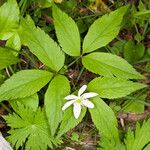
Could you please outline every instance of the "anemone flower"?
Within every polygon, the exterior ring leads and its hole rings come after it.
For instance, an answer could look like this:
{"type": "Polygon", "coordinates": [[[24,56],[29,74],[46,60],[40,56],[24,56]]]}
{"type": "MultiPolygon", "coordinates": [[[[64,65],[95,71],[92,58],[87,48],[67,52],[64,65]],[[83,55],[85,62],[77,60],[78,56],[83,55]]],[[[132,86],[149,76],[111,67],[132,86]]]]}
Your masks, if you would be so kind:
{"type": "Polygon", "coordinates": [[[90,108],[94,108],[94,104],[90,101],[87,99],[90,98],[97,96],[98,94],[93,92],[85,93],[84,93],[87,87],[88,86],[84,85],[79,89],[78,94],[78,96],[72,94],[67,96],[63,99],[68,100],[70,101],[66,102],[62,108],[63,111],[69,107],[69,106],[73,105],[73,110],[74,116],[77,120],[79,117],[81,112],[82,106],[84,106],[90,108]]]}

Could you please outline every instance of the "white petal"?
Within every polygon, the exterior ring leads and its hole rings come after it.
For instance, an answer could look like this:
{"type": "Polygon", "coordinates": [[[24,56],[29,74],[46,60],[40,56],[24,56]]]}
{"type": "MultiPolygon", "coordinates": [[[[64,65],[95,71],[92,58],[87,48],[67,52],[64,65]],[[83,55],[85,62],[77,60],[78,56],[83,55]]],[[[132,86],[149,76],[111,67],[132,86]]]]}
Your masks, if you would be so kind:
{"type": "Polygon", "coordinates": [[[83,100],[82,103],[83,105],[89,108],[94,108],[94,105],[91,101],[87,100],[83,100]]]}
{"type": "Polygon", "coordinates": [[[92,92],[88,92],[90,93],[84,93],[82,96],[83,99],[85,99],[97,96],[99,94],[92,92]]]}
{"type": "Polygon", "coordinates": [[[79,98],[81,95],[81,93],[82,95],[85,90],[86,90],[87,86],[88,85],[84,85],[79,89],[78,94],[79,98]]]}
{"type": "Polygon", "coordinates": [[[69,100],[78,99],[78,97],[74,95],[69,95],[67,96],[63,99],[69,100]]]}
{"type": "Polygon", "coordinates": [[[65,103],[63,107],[62,108],[63,111],[75,102],[75,100],[71,100],[71,101],[65,103]]]}
{"type": "Polygon", "coordinates": [[[81,104],[77,103],[74,103],[73,112],[76,119],[78,119],[79,115],[80,117],[81,109],[81,104]]]}

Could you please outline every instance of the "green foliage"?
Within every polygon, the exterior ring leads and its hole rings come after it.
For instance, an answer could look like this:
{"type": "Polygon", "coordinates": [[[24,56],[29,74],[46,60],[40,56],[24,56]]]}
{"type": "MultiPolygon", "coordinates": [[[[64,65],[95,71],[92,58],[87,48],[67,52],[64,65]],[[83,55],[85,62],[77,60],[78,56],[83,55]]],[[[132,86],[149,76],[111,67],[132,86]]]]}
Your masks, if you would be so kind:
{"type": "Polygon", "coordinates": [[[9,126],[11,127],[11,130],[8,132],[12,135],[8,136],[8,140],[12,143],[12,145],[16,147],[17,150],[21,145],[22,147],[24,142],[26,142],[25,149],[28,150],[46,150],[48,146],[52,148],[52,143],[55,144],[56,144],[61,141],[55,140],[54,140],[50,133],[48,126],[47,119],[46,119],[44,111],[39,109],[35,112],[31,109],[23,106],[24,105],[19,104],[16,113],[10,114],[6,116],[4,116],[4,118],[9,126]]]}
{"type": "Polygon", "coordinates": [[[45,8],[50,7],[52,4],[53,0],[33,0],[36,1],[39,5],[40,7],[45,8]]]}
{"type": "Polygon", "coordinates": [[[143,95],[139,94],[141,95],[135,95],[131,96],[131,99],[129,95],[129,99],[128,96],[125,103],[123,106],[123,111],[126,112],[131,112],[136,113],[134,112],[140,113],[144,113],[144,103],[145,99],[147,96],[147,94],[141,94],[143,95]],[[133,96],[133,100],[132,98],[133,96]],[[139,100],[141,101],[138,101],[139,100]]]}
{"type": "Polygon", "coordinates": [[[62,106],[64,99],[64,97],[68,95],[70,91],[70,87],[68,79],[64,76],[58,75],[60,76],[56,76],[51,82],[46,92],[45,97],[45,107],[46,113],[50,128],[52,136],[53,135],[54,135],[58,126],[62,119],[62,106]]]}
{"type": "Polygon", "coordinates": [[[83,45],[83,53],[87,53],[95,50],[104,46],[105,46],[115,38],[119,32],[120,28],[120,25],[122,21],[124,15],[128,7],[127,6],[119,8],[115,11],[111,12],[109,15],[107,14],[98,19],[93,23],[89,29],[89,30],[84,40],[83,45]]]}
{"type": "Polygon", "coordinates": [[[19,61],[19,59],[14,56],[12,52],[9,48],[6,48],[0,47],[0,70],[6,68],[6,67],[11,65],[14,64],[18,63],[19,61]]]}
{"type": "Polygon", "coordinates": [[[126,149],[129,150],[142,150],[146,144],[148,144],[150,141],[150,119],[149,119],[145,122],[143,122],[143,126],[142,124],[141,128],[139,123],[137,123],[135,133],[133,131],[129,130],[127,133],[125,141],[126,149]]]}
{"type": "Polygon", "coordinates": [[[7,2],[3,4],[0,8],[0,39],[5,40],[6,40],[11,37],[17,28],[18,28],[19,24],[19,10],[18,6],[16,2],[16,0],[8,0],[7,2]]]}
{"type": "Polygon", "coordinates": [[[52,69],[56,71],[58,71],[63,67],[64,63],[65,56],[64,55],[60,49],[60,47],[43,31],[39,28],[37,26],[37,28],[35,27],[33,22],[29,16],[27,16],[26,19],[23,19],[22,17],[21,23],[21,27],[19,31],[19,34],[21,38],[21,42],[25,45],[27,45],[30,49],[30,51],[38,57],[40,61],[52,69]]]}
{"type": "Polygon", "coordinates": [[[80,117],[77,119],[75,119],[74,115],[73,117],[73,112],[71,107],[69,107],[64,113],[63,115],[62,122],[60,126],[60,129],[59,129],[57,137],[60,137],[69,130],[73,128],[79,124],[82,120],[86,113],[86,108],[83,107],[82,110],[80,117]]]}
{"type": "Polygon", "coordinates": [[[108,98],[110,99],[123,97],[130,94],[131,93],[135,91],[143,88],[147,86],[146,85],[138,83],[135,83],[131,81],[127,81],[123,79],[115,78],[110,78],[102,77],[104,78],[99,77],[94,79],[88,84],[88,89],[89,91],[93,91],[97,93],[98,93],[101,98],[108,98]]]}
{"type": "Polygon", "coordinates": [[[42,70],[25,70],[18,72],[12,76],[7,80],[0,86],[0,101],[10,99],[14,99],[26,97],[31,95],[37,92],[38,91],[49,82],[52,77],[52,73],[42,70]]]}
{"type": "Polygon", "coordinates": [[[95,106],[94,109],[89,109],[92,119],[95,125],[99,131],[100,134],[102,138],[101,144],[100,145],[105,148],[104,149],[108,150],[111,146],[111,148],[115,146],[120,140],[119,137],[119,133],[117,127],[117,120],[114,114],[114,113],[110,107],[101,99],[97,97],[98,98],[93,98],[92,102],[93,102],[95,106]],[[104,143],[105,140],[107,140],[107,142],[111,144],[111,145],[104,143]]]}
{"type": "MultiPolygon", "coordinates": [[[[21,48],[21,43],[20,38],[18,34],[19,33],[14,33],[14,35],[10,38],[7,40],[6,46],[10,47],[11,48],[19,51],[21,48]]],[[[16,54],[16,52],[12,52],[15,54],[16,54]]]]}
{"type": "Polygon", "coordinates": [[[34,111],[36,111],[39,105],[39,98],[37,93],[34,94],[28,97],[17,99],[13,100],[9,102],[14,110],[17,110],[18,108],[18,103],[20,103],[26,107],[28,107],[32,109],[34,111]]]}
{"type": "Polygon", "coordinates": [[[120,78],[129,79],[136,79],[145,78],[137,72],[129,63],[122,58],[118,56],[109,53],[95,52],[93,53],[92,53],[83,57],[82,62],[85,68],[86,68],[90,71],[97,74],[107,77],[113,77],[113,75],[120,78]]]}
{"type": "Polygon", "coordinates": [[[143,44],[141,43],[139,43],[135,45],[133,41],[128,41],[124,46],[124,56],[127,61],[131,63],[133,63],[139,60],[143,57],[145,52],[145,48],[143,44]]]}
{"type": "Polygon", "coordinates": [[[54,23],[57,37],[60,44],[64,52],[68,54],[68,55],[75,56],[80,56],[80,37],[77,25],[75,23],[73,19],[68,16],[68,15],[63,12],[55,5],[53,5],[53,11],[54,23]]]}

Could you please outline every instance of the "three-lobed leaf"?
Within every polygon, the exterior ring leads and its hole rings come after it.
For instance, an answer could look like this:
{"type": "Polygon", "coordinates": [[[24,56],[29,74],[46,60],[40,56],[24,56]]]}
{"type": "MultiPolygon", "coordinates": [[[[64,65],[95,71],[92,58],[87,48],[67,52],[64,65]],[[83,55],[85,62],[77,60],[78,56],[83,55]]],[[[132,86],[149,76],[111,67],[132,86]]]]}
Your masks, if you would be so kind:
{"type": "Polygon", "coordinates": [[[5,68],[6,67],[10,65],[15,64],[19,62],[19,59],[14,56],[12,52],[9,48],[0,47],[0,70],[5,68]]]}
{"type": "Polygon", "coordinates": [[[46,150],[48,146],[49,147],[53,147],[52,143],[56,145],[58,140],[54,140],[54,139],[50,134],[47,121],[44,110],[43,110],[38,109],[35,113],[32,109],[25,107],[21,104],[19,104],[16,113],[10,114],[6,116],[4,116],[4,118],[9,126],[11,127],[11,130],[9,132],[10,135],[7,137],[10,143],[17,148],[18,150],[21,145],[22,147],[25,142],[25,149],[28,150],[46,150]]]}
{"type": "Polygon", "coordinates": [[[116,37],[119,32],[120,28],[120,25],[122,21],[124,15],[128,7],[126,6],[120,8],[115,11],[111,12],[109,15],[107,14],[98,19],[93,23],[89,29],[88,33],[87,34],[84,39],[83,44],[83,53],[87,53],[93,51],[106,45],[110,42],[116,37]]]}
{"type": "Polygon", "coordinates": [[[21,42],[25,45],[29,47],[31,52],[39,58],[39,60],[47,66],[56,71],[58,71],[63,67],[64,63],[65,57],[59,46],[58,46],[56,42],[54,42],[52,38],[51,38],[43,31],[39,28],[34,26],[34,24],[32,20],[28,15],[25,20],[22,17],[21,23],[21,27],[19,31],[19,34],[21,38],[21,42]]]}
{"type": "Polygon", "coordinates": [[[64,52],[71,56],[80,56],[80,36],[78,28],[76,24],[73,19],[66,14],[62,11],[55,5],[53,5],[53,10],[54,24],[56,32],[57,37],[60,44],[64,52]]]}
{"type": "Polygon", "coordinates": [[[63,112],[62,111],[62,106],[64,101],[64,97],[69,94],[70,90],[70,87],[68,79],[65,76],[59,75],[55,77],[50,83],[45,95],[45,107],[46,113],[50,128],[51,134],[54,135],[58,126],[62,119],[63,112]]]}
{"type": "Polygon", "coordinates": [[[18,72],[5,81],[0,87],[0,101],[11,99],[14,99],[26,97],[32,95],[38,91],[49,82],[53,75],[53,74],[47,71],[41,70],[23,70],[18,72]]]}
{"type": "Polygon", "coordinates": [[[98,93],[101,98],[107,98],[111,99],[116,98],[120,98],[128,95],[135,91],[146,87],[146,85],[140,83],[136,83],[131,81],[129,81],[122,79],[116,78],[112,78],[102,77],[104,78],[99,77],[94,79],[88,84],[88,90],[91,91],[98,93]]]}
{"type": "Polygon", "coordinates": [[[0,8],[0,39],[2,40],[6,40],[11,37],[18,27],[19,25],[19,8],[17,4],[16,0],[8,0],[7,2],[3,4],[0,8]]]}
{"type": "Polygon", "coordinates": [[[147,146],[148,143],[149,145],[150,137],[150,119],[146,120],[148,121],[144,121],[142,126],[140,128],[140,124],[138,123],[137,122],[136,127],[135,134],[133,131],[129,130],[126,135],[125,141],[126,149],[129,150],[140,150],[144,149],[145,150],[144,147],[146,148],[147,146]]]}
{"type": "Polygon", "coordinates": [[[129,79],[139,79],[144,78],[141,74],[136,71],[127,61],[120,57],[113,54],[101,52],[95,52],[93,53],[92,53],[83,57],[82,62],[85,68],[86,68],[90,71],[97,74],[107,77],[111,77],[115,76],[120,78],[129,79]]]}

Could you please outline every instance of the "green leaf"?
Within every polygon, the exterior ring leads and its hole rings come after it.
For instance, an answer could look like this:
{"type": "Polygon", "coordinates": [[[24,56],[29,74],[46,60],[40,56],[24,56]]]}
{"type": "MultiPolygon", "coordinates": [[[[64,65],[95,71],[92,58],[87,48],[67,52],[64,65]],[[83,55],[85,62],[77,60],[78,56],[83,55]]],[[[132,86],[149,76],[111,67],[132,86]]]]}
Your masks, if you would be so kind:
{"type": "Polygon", "coordinates": [[[56,32],[57,37],[60,44],[64,52],[71,56],[80,56],[80,37],[78,28],[76,24],[73,19],[63,12],[55,5],[53,5],[53,10],[54,24],[56,32]]]}
{"type": "Polygon", "coordinates": [[[133,97],[127,96],[127,98],[124,104],[123,111],[123,112],[127,112],[140,113],[144,113],[144,105],[145,99],[147,96],[147,94],[143,94],[141,95],[133,95],[133,97]],[[138,101],[139,100],[141,101],[138,101]],[[144,103],[141,103],[142,102],[144,103]]]}
{"type": "Polygon", "coordinates": [[[94,52],[94,53],[87,55],[83,57],[82,62],[85,68],[86,68],[90,71],[97,74],[108,77],[113,77],[113,75],[120,78],[129,79],[143,79],[144,77],[133,68],[127,61],[120,57],[109,53],[98,52],[94,52]]]}
{"type": "Polygon", "coordinates": [[[62,107],[64,99],[65,96],[69,95],[70,89],[70,87],[68,79],[64,76],[58,75],[60,76],[56,76],[51,82],[46,92],[45,97],[45,108],[48,121],[50,126],[51,134],[54,135],[58,126],[62,119],[62,107]]]}
{"type": "Polygon", "coordinates": [[[16,2],[16,0],[8,0],[7,2],[3,4],[0,8],[0,39],[2,40],[6,40],[11,37],[18,27],[19,23],[19,10],[18,6],[16,2]]]}
{"type": "Polygon", "coordinates": [[[19,59],[14,56],[12,52],[12,50],[11,52],[9,48],[6,48],[0,47],[0,70],[4,69],[5,68],[10,65],[15,64],[19,62],[19,59]]]}
{"type": "MultiPolygon", "coordinates": [[[[6,46],[7,46],[18,51],[21,49],[21,43],[20,38],[18,34],[19,33],[14,33],[14,35],[12,37],[7,40],[6,46]]],[[[19,53],[13,52],[16,56],[17,54],[19,53]]]]}
{"type": "Polygon", "coordinates": [[[17,110],[18,108],[18,103],[20,103],[26,107],[28,107],[32,109],[34,111],[36,111],[38,107],[39,103],[39,101],[38,94],[36,93],[28,97],[17,99],[13,100],[9,102],[14,110],[17,110]]]}
{"type": "Polygon", "coordinates": [[[60,137],[65,133],[79,124],[82,120],[86,113],[86,108],[84,107],[83,106],[82,111],[78,119],[74,119],[76,118],[74,117],[72,107],[69,107],[69,108],[65,110],[62,121],[61,126],[60,124],[60,129],[59,129],[57,137],[60,137]]]}
{"type": "Polygon", "coordinates": [[[124,58],[129,62],[133,63],[139,60],[144,56],[145,48],[143,44],[141,43],[139,43],[135,45],[133,41],[128,41],[124,46],[124,58]]]}
{"type": "Polygon", "coordinates": [[[51,6],[53,1],[54,0],[36,0],[34,1],[38,2],[39,6],[43,8],[47,8],[51,6]]]}
{"type": "Polygon", "coordinates": [[[136,125],[136,129],[135,134],[133,131],[129,130],[127,133],[125,141],[126,147],[127,150],[142,150],[144,147],[145,146],[150,142],[150,120],[149,118],[146,122],[145,121],[141,127],[140,128],[140,124],[138,122],[136,125]]]}
{"type": "Polygon", "coordinates": [[[8,136],[8,139],[11,144],[17,148],[15,149],[19,149],[20,146],[24,146],[23,145],[26,141],[25,148],[27,150],[46,150],[48,146],[52,148],[52,143],[56,145],[57,141],[53,139],[53,138],[50,134],[45,113],[43,110],[42,112],[39,108],[35,113],[32,109],[28,108],[25,108],[22,104],[18,105],[18,109],[15,113],[4,116],[4,118],[9,126],[11,127],[11,130],[9,132],[10,136],[8,136]]]}
{"type": "Polygon", "coordinates": [[[83,53],[87,53],[93,51],[106,45],[110,42],[116,37],[119,32],[120,28],[120,25],[122,21],[124,15],[128,7],[129,6],[125,6],[120,8],[115,11],[111,12],[109,15],[107,14],[98,19],[93,23],[89,29],[88,33],[87,34],[84,39],[83,44],[83,53]]]}
{"type": "Polygon", "coordinates": [[[92,119],[94,123],[100,134],[101,138],[101,146],[105,148],[106,149],[108,149],[108,145],[110,148],[110,145],[108,144],[110,142],[112,147],[114,147],[116,143],[120,142],[119,135],[117,127],[117,120],[115,116],[113,111],[112,110],[103,100],[98,97],[95,98],[93,98],[92,101],[94,104],[95,105],[93,109],[89,109],[92,119]],[[107,139],[108,143],[106,144],[104,141],[107,139]]]}
{"type": "Polygon", "coordinates": [[[52,77],[53,74],[47,71],[39,70],[23,70],[18,72],[5,81],[0,87],[0,101],[10,99],[14,99],[26,97],[32,95],[38,91],[49,82],[52,77]]]}
{"type": "Polygon", "coordinates": [[[0,85],[4,82],[5,76],[1,74],[0,75],[0,85]]]}
{"type": "Polygon", "coordinates": [[[110,99],[123,97],[130,94],[131,93],[135,91],[143,88],[147,86],[146,85],[138,83],[135,83],[131,81],[127,81],[123,79],[115,78],[107,78],[105,77],[101,78],[100,77],[93,79],[88,85],[88,90],[91,91],[98,93],[101,98],[108,98],[110,99]]]}
{"type": "Polygon", "coordinates": [[[39,28],[34,26],[34,24],[32,20],[28,15],[26,19],[22,19],[21,23],[21,27],[19,31],[20,37],[23,44],[29,47],[31,52],[38,57],[40,61],[52,69],[56,71],[58,71],[63,67],[64,63],[65,57],[62,51],[61,51],[59,46],[43,31],[39,28]]]}

